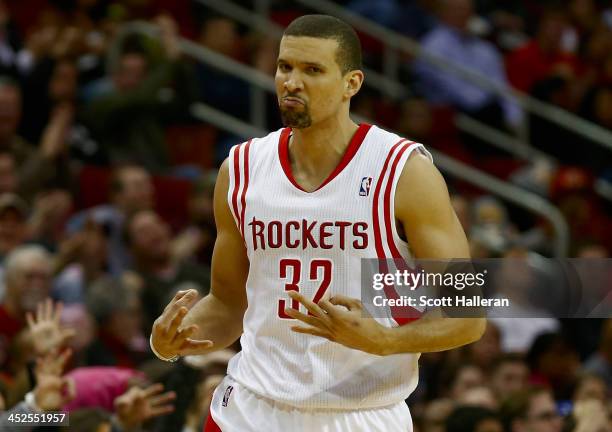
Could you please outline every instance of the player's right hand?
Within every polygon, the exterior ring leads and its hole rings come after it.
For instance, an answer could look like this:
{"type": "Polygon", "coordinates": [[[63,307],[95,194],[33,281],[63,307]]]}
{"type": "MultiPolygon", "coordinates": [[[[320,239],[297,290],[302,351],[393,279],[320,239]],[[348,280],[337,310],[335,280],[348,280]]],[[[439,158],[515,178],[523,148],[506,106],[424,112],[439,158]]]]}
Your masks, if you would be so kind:
{"type": "Polygon", "coordinates": [[[213,342],[209,340],[200,340],[191,338],[198,330],[198,326],[194,324],[186,327],[182,327],[183,319],[196,302],[197,298],[197,290],[191,290],[179,291],[165,308],[161,316],[156,319],[153,325],[152,332],[152,344],[156,351],[162,356],[169,359],[175,356],[194,355],[205,354],[213,346],[213,342]]]}

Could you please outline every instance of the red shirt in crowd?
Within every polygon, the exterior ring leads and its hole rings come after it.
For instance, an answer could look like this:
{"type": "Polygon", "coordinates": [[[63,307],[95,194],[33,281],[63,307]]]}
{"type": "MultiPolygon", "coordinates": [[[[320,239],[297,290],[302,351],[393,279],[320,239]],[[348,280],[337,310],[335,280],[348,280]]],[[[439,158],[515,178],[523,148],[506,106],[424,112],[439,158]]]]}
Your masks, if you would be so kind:
{"type": "Polygon", "coordinates": [[[554,70],[560,66],[568,67],[575,73],[577,70],[577,59],[572,54],[560,52],[552,54],[545,53],[540,47],[536,40],[532,41],[514,51],[507,56],[506,63],[507,75],[511,85],[515,88],[529,93],[535,83],[551,75],[554,70]]]}
{"type": "Polygon", "coordinates": [[[10,346],[13,340],[20,331],[24,329],[25,323],[9,314],[4,304],[0,304],[0,374],[4,371],[5,373],[8,366],[9,354],[10,346]]]}

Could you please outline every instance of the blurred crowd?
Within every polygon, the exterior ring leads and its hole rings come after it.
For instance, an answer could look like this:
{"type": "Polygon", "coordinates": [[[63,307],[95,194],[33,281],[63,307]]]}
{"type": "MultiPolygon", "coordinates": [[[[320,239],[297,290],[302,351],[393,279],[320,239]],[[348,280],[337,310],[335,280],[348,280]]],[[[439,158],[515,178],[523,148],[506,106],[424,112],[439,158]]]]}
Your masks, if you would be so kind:
{"type": "MultiPolygon", "coordinates": [[[[197,431],[206,419],[211,396],[235,348],[167,365],[153,357],[147,341],[153,321],[178,290],[193,288],[205,296],[209,289],[211,256],[216,233],[211,205],[217,167],[240,137],[197,120],[190,107],[200,101],[249,122],[252,93],[244,82],[181,54],[180,37],[272,76],[275,71],[277,41],[203,8],[198,2],[159,0],[0,0],[0,431],[10,431],[9,414],[59,410],[70,411],[70,427],[35,430],[114,431],[197,431]],[[144,19],[156,28],[156,38],[122,31],[125,22],[144,19]]],[[[420,386],[409,400],[417,431],[611,431],[612,320],[533,320],[491,320],[483,340],[461,349],[421,356],[420,386]]],[[[391,29],[419,39],[427,49],[612,129],[612,5],[594,0],[574,0],[562,2],[442,0],[438,2],[386,0],[338,2],[391,29]]],[[[500,98],[416,59],[405,57],[401,75],[412,95],[399,103],[365,87],[352,104],[357,113],[546,198],[559,207],[571,227],[571,257],[607,258],[612,247],[612,206],[594,192],[595,180],[611,178],[612,159],[593,144],[533,115],[530,119],[532,144],[553,156],[555,160],[518,161],[455,129],[453,117],[462,112],[514,134],[526,115],[514,100],[500,98]]],[[[547,222],[460,181],[448,179],[453,205],[468,236],[474,258],[551,256],[553,231],[547,222]]],[[[271,19],[284,26],[306,10],[288,1],[272,1],[271,19]]],[[[382,63],[382,46],[364,36],[365,62],[373,69],[382,63]]],[[[274,96],[268,96],[265,118],[269,129],[281,127],[274,96]]],[[[252,8],[252,1],[235,2],[252,8]]]]}

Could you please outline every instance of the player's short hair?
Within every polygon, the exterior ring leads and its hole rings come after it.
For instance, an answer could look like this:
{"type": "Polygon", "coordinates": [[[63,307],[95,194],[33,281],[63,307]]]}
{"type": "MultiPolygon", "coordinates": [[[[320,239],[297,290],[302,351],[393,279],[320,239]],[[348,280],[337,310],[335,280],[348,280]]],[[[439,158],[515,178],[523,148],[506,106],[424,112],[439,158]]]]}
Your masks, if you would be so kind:
{"type": "Polygon", "coordinates": [[[362,68],[362,54],[360,41],[354,29],[342,20],[328,15],[305,15],[298,18],[291,22],[284,32],[284,36],[309,37],[334,40],[338,42],[338,47],[336,53],[336,60],[343,74],[353,70],[358,70],[362,68]]]}

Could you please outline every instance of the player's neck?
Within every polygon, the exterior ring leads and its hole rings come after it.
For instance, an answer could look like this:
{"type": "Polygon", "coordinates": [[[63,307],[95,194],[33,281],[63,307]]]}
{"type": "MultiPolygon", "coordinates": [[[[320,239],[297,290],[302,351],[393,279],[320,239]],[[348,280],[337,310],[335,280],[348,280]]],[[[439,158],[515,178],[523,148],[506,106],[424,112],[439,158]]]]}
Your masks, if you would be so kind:
{"type": "Polygon", "coordinates": [[[351,140],[359,126],[347,117],[345,121],[338,122],[337,119],[304,129],[294,129],[289,146],[289,151],[293,173],[302,177],[324,180],[336,167],[342,158],[351,140]]]}

